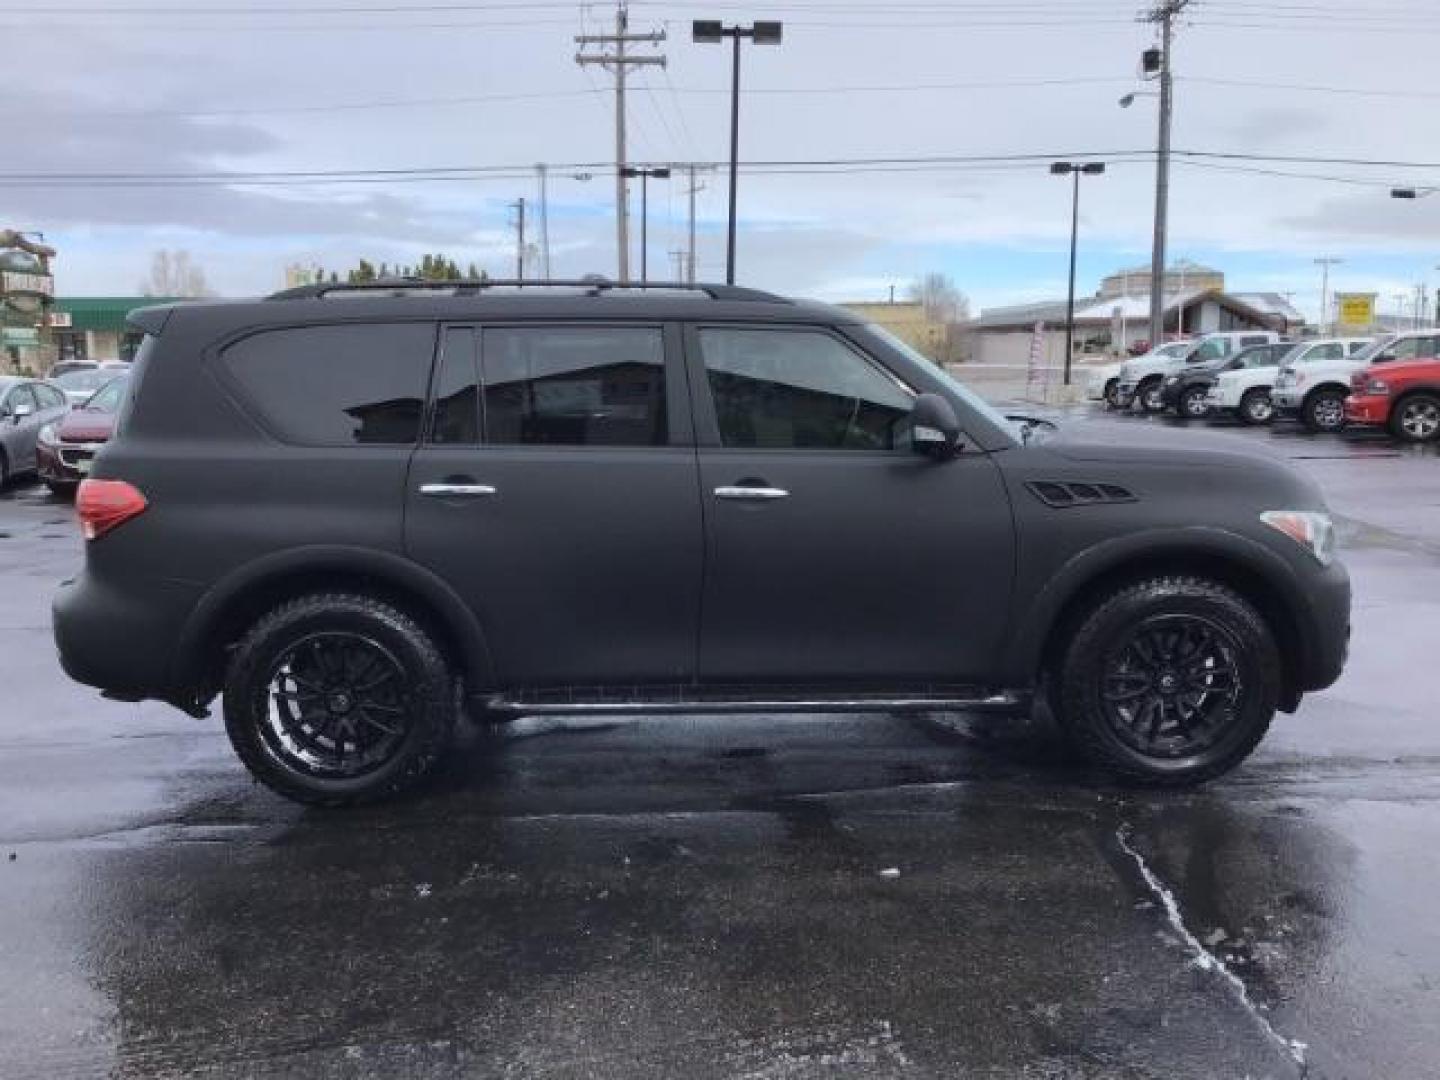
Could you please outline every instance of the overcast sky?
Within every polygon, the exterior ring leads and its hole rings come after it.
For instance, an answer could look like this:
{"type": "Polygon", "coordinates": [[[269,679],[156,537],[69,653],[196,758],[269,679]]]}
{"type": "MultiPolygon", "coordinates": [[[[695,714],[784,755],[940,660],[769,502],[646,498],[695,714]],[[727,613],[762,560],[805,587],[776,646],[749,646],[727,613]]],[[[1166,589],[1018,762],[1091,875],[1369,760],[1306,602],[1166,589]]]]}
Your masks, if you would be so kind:
{"type": "MultiPolygon", "coordinates": [[[[573,35],[613,27],[614,4],[470,0],[0,0],[0,33],[30,40],[29,81],[6,80],[3,174],[174,174],[533,165],[614,160],[613,97],[608,73],[575,65],[573,35]]],[[[1097,155],[1110,172],[1082,182],[1080,290],[1092,292],[1105,272],[1149,261],[1154,162],[1120,155],[1154,147],[1155,99],[1118,108],[1154,35],[1125,0],[950,0],[633,3],[631,30],[666,29],[668,67],[639,70],[630,104],[633,161],[722,161],[728,152],[728,48],[690,43],[691,18],[784,19],[783,45],[745,47],[741,158],[759,161],[970,155],[1097,155]]],[[[1318,309],[1320,255],[1341,256],[1335,287],[1380,292],[1382,310],[1394,311],[1397,292],[1440,283],[1440,199],[1391,200],[1391,184],[1440,185],[1440,87],[1431,76],[1440,39],[1440,8],[1431,0],[1378,0],[1368,7],[1334,0],[1212,0],[1196,4],[1177,34],[1177,150],[1432,163],[1426,168],[1188,158],[1174,167],[1170,254],[1223,268],[1231,289],[1292,291],[1302,309],[1318,309]],[[1235,166],[1335,178],[1233,172],[1235,166]]],[[[287,262],[317,262],[342,271],[360,257],[397,263],[434,249],[505,275],[514,267],[509,202],[537,197],[535,178],[522,172],[434,181],[270,186],[0,186],[0,225],[41,230],[56,248],[61,295],[132,294],[156,248],[189,249],[222,294],[258,293],[281,286],[287,262]]],[[[1022,166],[741,176],[740,281],[830,299],[879,298],[929,269],[949,272],[978,308],[1064,295],[1070,188],[1039,162],[1022,166]]],[[[550,236],[555,274],[615,273],[613,179],[558,168],[550,183],[550,236]]],[[[650,185],[651,276],[664,276],[685,235],[683,183],[650,185]]],[[[723,279],[725,177],[713,173],[699,199],[701,276],[723,279]]]]}

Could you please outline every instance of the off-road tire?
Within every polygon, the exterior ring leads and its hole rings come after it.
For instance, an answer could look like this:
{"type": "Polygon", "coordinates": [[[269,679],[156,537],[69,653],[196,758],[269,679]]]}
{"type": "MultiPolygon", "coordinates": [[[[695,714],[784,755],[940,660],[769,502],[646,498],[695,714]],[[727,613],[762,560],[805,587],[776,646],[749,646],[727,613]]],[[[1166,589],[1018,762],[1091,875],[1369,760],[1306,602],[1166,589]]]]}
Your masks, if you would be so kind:
{"type": "Polygon", "coordinates": [[[1237,415],[1242,423],[1253,426],[1258,426],[1270,423],[1273,418],[1273,405],[1270,400],[1271,395],[1269,389],[1253,388],[1244,393],[1237,409],[1237,415]]]}
{"type": "Polygon", "coordinates": [[[1345,394],[1337,389],[1329,388],[1314,391],[1303,402],[1300,412],[1302,424],[1308,431],[1316,433],[1335,433],[1345,428],[1344,403],[1345,394]],[[1338,420],[1330,419],[1337,415],[1338,409],[1338,420]]]}
{"type": "Polygon", "coordinates": [[[1197,785],[1224,774],[1244,760],[1265,736],[1279,701],[1282,687],[1282,661],[1271,631],[1257,610],[1232,589],[1201,577],[1165,576],[1146,579],[1119,589],[1101,600],[1079,619],[1053,674],[1053,703],[1058,713],[1057,719],[1072,747],[1091,763],[1130,782],[1149,786],[1182,787],[1197,785]],[[1143,754],[1120,737],[1101,700],[1102,677],[1108,657],[1126,641],[1129,633],[1152,616],[1176,614],[1196,616],[1220,627],[1234,641],[1241,674],[1238,700],[1228,712],[1213,745],[1193,756],[1168,758],[1143,754]]]}
{"type": "Polygon", "coordinates": [[[1390,432],[1399,440],[1414,443],[1429,443],[1440,439],[1440,426],[1430,429],[1428,433],[1417,435],[1406,429],[1405,424],[1408,410],[1428,407],[1440,411],[1440,397],[1434,394],[1421,392],[1407,395],[1396,402],[1392,408],[1389,423],[1390,432]]]}
{"type": "Polygon", "coordinates": [[[409,614],[385,601],[361,594],[325,593],[302,596],[273,609],[250,628],[233,654],[224,683],[225,727],[235,751],[255,778],[283,796],[306,804],[335,807],[387,800],[414,788],[428,775],[451,742],[459,709],[455,674],[431,635],[409,614]],[[315,633],[359,633],[388,650],[403,668],[406,714],[403,740],[391,755],[372,771],[357,777],[314,776],[282,760],[261,731],[270,703],[269,689],[274,665],[298,642],[315,633]]]}

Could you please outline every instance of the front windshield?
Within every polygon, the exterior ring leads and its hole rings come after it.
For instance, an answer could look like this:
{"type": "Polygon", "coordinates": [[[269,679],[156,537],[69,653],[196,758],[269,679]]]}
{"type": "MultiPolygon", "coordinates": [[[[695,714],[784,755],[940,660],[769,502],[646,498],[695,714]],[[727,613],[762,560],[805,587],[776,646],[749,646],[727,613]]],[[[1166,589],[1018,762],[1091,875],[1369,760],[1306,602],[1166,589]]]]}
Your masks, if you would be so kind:
{"type": "Polygon", "coordinates": [[[1357,363],[1367,364],[1371,362],[1372,358],[1394,343],[1399,335],[1386,335],[1374,340],[1351,355],[1350,359],[1357,363]]]}
{"type": "Polygon", "coordinates": [[[945,368],[926,357],[902,339],[876,323],[867,323],[865,328],[914,361],[924,365],[935,373],[955,395],[962,399],[967,405],[983,415],[999,428],[1009,431],[1015,430],[1016,425],[971,389],[951,375],[945,368]]]}

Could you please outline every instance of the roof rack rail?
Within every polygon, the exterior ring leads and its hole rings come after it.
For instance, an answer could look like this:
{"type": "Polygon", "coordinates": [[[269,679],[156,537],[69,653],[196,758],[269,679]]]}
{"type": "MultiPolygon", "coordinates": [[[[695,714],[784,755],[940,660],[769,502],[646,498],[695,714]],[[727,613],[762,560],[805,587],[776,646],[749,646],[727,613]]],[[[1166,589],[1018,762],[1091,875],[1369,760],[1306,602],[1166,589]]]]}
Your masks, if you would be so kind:
{"type": "Polygon", "coordinates": [[[317,283],[290,288],[268,295],[269,300],[292,300],[321,298],[332,293],[375,291],[452,291],[460,295],[472,295],[491,288],[537,289],[550,288],[584,289],[594,297],[613,290],[679,290],[701,292],[715,300],[790,303],[789,299],[765,291],[725,284],[672,282],[618,282],[596,275],[580,279],[477,279],[433,280],[409,277],[386,278],[364,283],[317,283]]]}

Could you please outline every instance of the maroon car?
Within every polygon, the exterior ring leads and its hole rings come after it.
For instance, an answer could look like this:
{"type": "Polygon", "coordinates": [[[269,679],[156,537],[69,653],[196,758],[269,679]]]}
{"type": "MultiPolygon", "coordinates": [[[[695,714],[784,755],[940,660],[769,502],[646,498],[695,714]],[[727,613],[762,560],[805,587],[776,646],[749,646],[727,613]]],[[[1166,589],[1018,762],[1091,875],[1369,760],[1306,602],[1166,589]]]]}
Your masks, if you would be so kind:
{"type": "Polygon", "coordinates": [[[66,495],[73,494],[80,482],[88,475],[92,459],[98,450],[113,434],[116,416],[123,399],[129,377],[127,373],[118,376],[97,390],[88,400],[54,423],[46,425],[39,433],[36,451],[38,474],[53,493],[66,495]]]}

